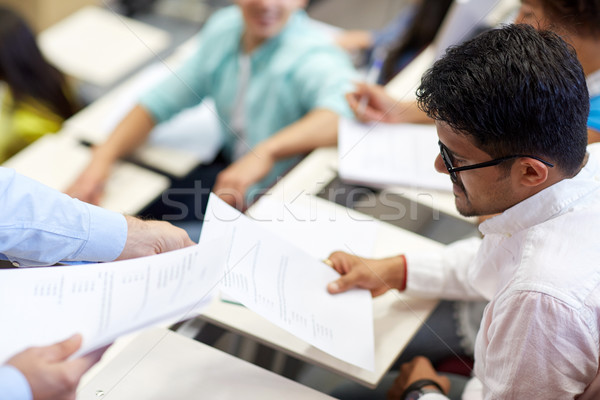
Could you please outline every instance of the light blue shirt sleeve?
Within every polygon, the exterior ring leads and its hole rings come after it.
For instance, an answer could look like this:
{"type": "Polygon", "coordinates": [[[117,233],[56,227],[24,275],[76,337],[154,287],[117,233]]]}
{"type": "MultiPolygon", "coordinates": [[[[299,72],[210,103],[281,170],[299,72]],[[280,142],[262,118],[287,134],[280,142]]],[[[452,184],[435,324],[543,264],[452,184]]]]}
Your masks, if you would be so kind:
{"type": "Polygon", "coordinates": [[[127,224],[125,218],[120,214],[79,201],[24,176],[17,174],[14,170],[0,167],[0,253],[15,264],[32,266],[51,265],[61,261],[112,261],[120,255],[125,245],[127,234],[127,224]]]}
{"type": "Polygon", "coordinates": [[[16,368],[10,365],[2,365],[0,368],[0,400],[31,400],[33,396],[30,386],[23,374],[16,368]]]}

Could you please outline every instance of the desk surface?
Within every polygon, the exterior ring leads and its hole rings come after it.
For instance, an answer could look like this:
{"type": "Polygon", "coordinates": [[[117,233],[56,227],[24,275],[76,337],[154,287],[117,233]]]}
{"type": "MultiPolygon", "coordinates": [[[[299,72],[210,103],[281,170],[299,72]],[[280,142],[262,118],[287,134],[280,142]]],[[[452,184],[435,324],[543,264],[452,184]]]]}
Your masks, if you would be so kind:
{"type": "MultiPolygon", "coordinates": [[[[269,193],[271,198],[284,202],[292,201],[301,194],[310,194],[315,195],[325,188],[329,182],[337,176],[338,160],[338,153],[336,148],[321,148],[314,151],[284,177],[269,193]]],[[[472,222],[476,221],[472,218],[466,218],[460,215],[456,209],[454,195],[450,192],[412,187],[398,186],[387,188],[388,191],[398,194],[437,210],[441,211],[455,218],[463,219],[472,222]]]]}
{"type": "MultiPolygon", "coordinates": [[[[13,168],[20,173],[55,189],[62,191],[66,190],[75,180],[87,165],[91,157],[90,149],[80,144],[68,135],[46,135],[17,154],[4,163],[4,167],[13,168]]],[[[126,162],[119,162],[114,167],[106,186],[105,193],[100,205],[105,208],[122,213],[134,215],[156,198],[170,185],[169,179],[164,176],[126,162]]]]}
{"type": "Polygon", "coordinates": [[[77,399],[101,399],[122,400],[141,399],[148,400],[237,399],[332,399],[330,397],[205,345],[165,329],[151,329],[135,337],[111,359],[101,361],[102,366],[93,376],[89,376],[80,384],[77,395],[77,399]]]}
{"type": "Polygon", "coordinates": [[[44,56],[65,73],[79,80],[101,86],[108,86],[148,60],[164,49],[170,41],[170,35],[165,31],[138,21],[119,15],[115,12],[103,8],[90,6],[80,10],[42,32],[39,37],[39,44],[44,56]]]}

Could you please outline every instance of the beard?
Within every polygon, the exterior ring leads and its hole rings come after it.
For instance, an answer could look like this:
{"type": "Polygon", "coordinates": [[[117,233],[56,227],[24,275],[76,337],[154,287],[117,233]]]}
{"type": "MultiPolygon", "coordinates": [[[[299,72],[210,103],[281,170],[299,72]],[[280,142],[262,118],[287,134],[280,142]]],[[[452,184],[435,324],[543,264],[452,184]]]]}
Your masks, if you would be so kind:
{"type": "Polygon", "coordinates": [[[478,213],[474,209],[469,198],[469,195],[461,181],[453,184],[453,189],[455,200],[455,205],[458,211],[462,216],[469,217],[482,215],[478,213]]]}

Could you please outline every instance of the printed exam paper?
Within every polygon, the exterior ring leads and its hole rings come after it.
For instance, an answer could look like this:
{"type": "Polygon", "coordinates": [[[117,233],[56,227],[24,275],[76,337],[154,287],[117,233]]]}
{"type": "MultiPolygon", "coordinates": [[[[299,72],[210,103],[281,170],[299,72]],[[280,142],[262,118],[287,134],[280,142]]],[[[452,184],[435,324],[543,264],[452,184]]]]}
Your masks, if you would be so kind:
{"type": "Polygon", "coordinates": [[[143,258],[107,263],[60,267],[29,268],[13,269],[0,271],[0,338],[0,364],[13,355],[31,346],[48,345],[66,339],[76,332],[83,335],[83,345],[77,354],[84,354],[112,342],[119,336],[162,322],[172,323],[195,316],[210,301],[213,289],[217,287],[222,277],[220,270],[207,263],[200,244],[188,248],[143,258]]]}
{"type": "Polygon", "coordinates": [[[0,363],[28,347],[53,344],[77,333],[82,334],[84,342],[77,354],[84,354],[112,342],[119,336],[160,323],[172,323],[197,316],[210,301],[216,289],[220,289],[266,319],[320,349],[340,359],[370,371],[374,370],[374,347],[372,299],[368,290],[354,290],[333,296],[327,293],[326,284],[338,278],[337,272],[242,214],[211,194],[200,242],[196,246],[148,257],[116,262],[73,266],[1,270],[0,289],[0,363]]]}
{"type": "Polygon", "coordinates": [[[330,295],[326,290],[327,283],[337,279],[339,274],[319,260],[299,249],[302,245],[293,245],[227,205],[215,195],[211,194],[202,231],[201,243],[206,240],[214,243],[227,244],[227,251],[211,246],[204,247],[212,261],[216,261],[225,268],[223,283],[221,289],[226,294],[275,324],[318,348],[342,360],[370,371],[374,371],[374,345],[372,299],[369,291],[358,289],[336,295],[330,295]]]}

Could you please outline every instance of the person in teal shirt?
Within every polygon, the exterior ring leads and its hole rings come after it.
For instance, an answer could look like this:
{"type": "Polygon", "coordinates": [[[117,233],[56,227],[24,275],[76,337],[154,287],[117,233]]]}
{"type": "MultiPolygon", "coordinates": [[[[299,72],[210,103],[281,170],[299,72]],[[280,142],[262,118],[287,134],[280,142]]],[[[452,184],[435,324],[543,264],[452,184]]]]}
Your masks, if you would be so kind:
{"type": "Polygon", "coordinates": [[[88,168],[68,192],[73,196],[86,201],[97,202],[112,162],[133,150],[143,142],[154,125],[167,120],[187,108],[199,104],[206,96],[214,99],[224,138],[223,155],[229,165],[217,175],[213,190],[229,203],[242,209],[252,195],[251,188],[259,191],[272,184],[304,154],[320,146],[328,146],[337,144],[337,121],[340,115],[353,116],[343,96],[352,89],[352,80],[357,78],[349,57],[314,27],[303,10],[306,0],[278,0],[267,2],[256,0],[237,0],[236,5],[220,10],[207,23],[201,32],[197,51],[178,71],[141,97],[140,102],[115,130],[106,143],[98,148],[88,168]]]}

